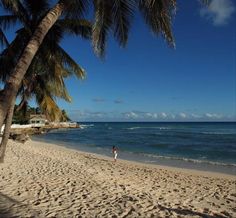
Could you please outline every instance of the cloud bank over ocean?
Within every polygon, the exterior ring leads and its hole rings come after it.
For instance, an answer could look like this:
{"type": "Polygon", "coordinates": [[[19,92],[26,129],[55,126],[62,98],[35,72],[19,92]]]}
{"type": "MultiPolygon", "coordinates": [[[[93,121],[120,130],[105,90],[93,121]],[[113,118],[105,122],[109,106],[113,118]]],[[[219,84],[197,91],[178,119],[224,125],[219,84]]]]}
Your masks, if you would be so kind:
{"type": "Polygon", "coordinates": [[[212,113],[202,113],[204,114],[191,113],[181,112],[177,113],[155,112],[154,113],[150,112],[136,111],[120,112],[114,111],[106,112],[102,111],[80,110],[73,110],[69,111],[69,116],[70,116],[72,120],[79,121],[134,121],[154,121],[152,122],[159,121],[203,121],[236,121],[236,116],[234,115],[227,116],[222,114],[212,113]]]}

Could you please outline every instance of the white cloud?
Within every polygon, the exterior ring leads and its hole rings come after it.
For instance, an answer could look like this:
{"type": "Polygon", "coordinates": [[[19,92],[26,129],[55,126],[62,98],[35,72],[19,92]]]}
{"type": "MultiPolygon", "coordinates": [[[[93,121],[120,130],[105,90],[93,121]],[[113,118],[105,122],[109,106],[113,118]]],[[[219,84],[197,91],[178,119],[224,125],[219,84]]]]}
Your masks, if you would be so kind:
{"type": "Polygon", "coordinates": [[[182,120],[189,121],[235,121],[236,119],[235,115],[228,115],[228,116],[220,114],[207,112],[208,113],[203,114],[199,114],[193,113],[189,114],[185,112],[180,112],[175,114],[171,113],[162,112],[160,113],[151,112],[135,111],[120,112],[116,111],[100,111],[80,110],[70,110],[68,114],[71,119],[77,121],[184,121],[182,120]]]}
{"type": "Polygon", "coordinates": [[[193,118],[198,119],[202,117],[201,115],[195,114],[192,113],[191,116],[193,118]]]}
{"type": "Polygon", "coordinates": [[[214,116],[212,115],[213,114],[207,113],[204,115],[209,118],[212,118],[214,116]]]}
{"type": "Polygon", "coordinates": [[[136,119],[147,120],[154,120],[158,118],[158,114],[156,113],[147,112],[139,111],[130,111],[132,112],[127,112],[123,113],[123,116],[126,118],[136,119]]]}
{"type": "Polygon", "coordinates": [[[182,118],[186,118],[188,116],[184,113],[182,112],[178,115],[182,118]]]}
{"type": "Polygon", "coordinates": [[[227,24],[233,13],[234,13],[235,9],[234,5],[231,0],[211,0],[209,5],[206,9],[205,7],[200,10],[200,14],[201,16],[210,20],[213,22],[213,25],[218,26],[227,24]]]}
{"type": "Polygon", "coordinates": [[[131,119],[135,119],[139,117],[140,116],[136,113],[132,111],[130,112],[128,112],[124,113],[125,118],[131,119]]]}
{"type": "Polygon", "coordinates": [[[161,118],[166,118],[167,116],[168,115],[164,112],[163,112],[160,114],[161,118]]]}
{"type": "Polygon", "coordinates": [[[79,110],[73,110],[69,112],[69,117],[74,120],[89,119],[95,120],[100,119],[106,118],[105,119],[111,116],[114,116],[109,113],[103,112],[97,112],[86,110],[83,111],[79,110]]]}
{"type": "Polygon", "coordinates": [[[148,112],[144,114],[146,115],[145,116],[148,118],[153,118],[153,114],[148,112]]]}
{"type": "Polygon", "coordinates": [[[157,113],[153,113],[153,118],[156,119],[158,118],[158,114],[157,113]]]}
{"type": "Polygon", "coordinates": [[[205,117],[213,119],[218,119],[222,118],[222,115],[217,114],[213,113],[207,113],[206,112],[205,117]]]}

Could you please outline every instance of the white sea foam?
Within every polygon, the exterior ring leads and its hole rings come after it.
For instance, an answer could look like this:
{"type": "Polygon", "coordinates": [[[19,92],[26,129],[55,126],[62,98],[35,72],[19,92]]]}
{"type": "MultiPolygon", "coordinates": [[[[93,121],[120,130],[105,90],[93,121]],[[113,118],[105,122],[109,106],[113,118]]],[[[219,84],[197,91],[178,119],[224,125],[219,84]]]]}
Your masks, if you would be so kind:
{"type": "Polygon", "coordinates": [[[235,132],[229,133],[231,132],[201,132],[202,134],[211,135],[228,135],[235,134],[236,136],[236,133],[235,132]]]}
{"type": "MultiPolygon", "coordinates": [[[[146,154],[142,154],[145,156],[150,158],[163,159],[173,160],[189,162],[203,164],[207,164],[221,166],[226,166],[230,167],[228,166],[236,167],[236,164],[232,163],[226,163],[210,161],[197,159],[186,158],[182,157],[165,156],[158,155],[146,154]]],[[[202,159],[203,159],[207,158],[203,156],[202,159]]]]}
{"type": "Polygon", "coordinates": [[[94,126],[94,124],[80,124],[80,128],[83,129],[89,128],[94,126]]]}
{"type": "Polygon", "coordinates": [[[129,130],[142,129],[155,129],[164,130],[168,130],[171,128],[165,127],[128,127],[130,128],[125,128],[129,130]]]}

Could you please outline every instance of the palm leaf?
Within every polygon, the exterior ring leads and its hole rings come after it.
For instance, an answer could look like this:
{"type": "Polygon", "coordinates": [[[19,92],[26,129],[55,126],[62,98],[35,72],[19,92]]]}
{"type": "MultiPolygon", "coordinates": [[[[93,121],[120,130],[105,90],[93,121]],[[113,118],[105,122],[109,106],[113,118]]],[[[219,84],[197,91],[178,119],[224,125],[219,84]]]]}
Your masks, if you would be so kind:
{"type": "Polygon", "coordinates": [[[32,15],[32,20],[35,20],[44,14],[48,11],[50,7],[49,2],[48,0],[39,0],[41,1],[37,0],[38,1],[32,0],[24,0],[23,3],[24,3],[24,7],[28,13],[32,15]]]}
{"type": "Polygon", "coordinates": [[[135,5],[135,1],[133,0],[113,0],[112,12],[114,23],[114,35],[115,37],[118,41],[120,45],[124,47],[126,45],[128,38],[128,34],[130,27],[130,21],[133,16],[135,5]]]}
{"type": "Polygon", "coordinates": [[[8,29],[12,26],[13,26],[17,23],[18,17],[14,15],[4,15],[0,16],[0,27],[4,30],[8,29]]]}
{"type": "Polygon", "coordinates": [[[8,42],[7,47],[7,48],[2,51],[0,55],[0,69],[1,73],[0,76],[1,80],[6,81],[6,80],[9,75],[11,71],[14,67],[20,56],[22,51],[24,48],[26,43],[29,38],[28,32],[24,30],[26,29],[20,29],[15,39],[9,44],[8,42]]]}
{"type": "Polygon", "coordinates": [[[89,0],[69,0],[71,1],[65,0],[60,0],[60,2],[61,2],[66,6],[66,10],[64,12],[65,17],[68,19],[75,19],[82,18],[84,16],[88,9],[89,4],[89,0]]]}
{"type": "Polygon", "coordinates": [[[50,29],[45,37],[44,42],[45,42],[47,43],[43,43],[42,46],[47,46],[47,50],[48,50],[53,53],[57,50],[56,49],[57,44],[59,44],[63,37],[63,32],[60,26],[59,25],[55,25],[50,29]]]}
{"type": "Polygon", "coordinates": [[[44,93],[42,97],[38,102],[39,105],[41,110],[44,112],[49,120],[60,120],[62,113],[60,109],[51,96],[44,93]]]}
{"type": "Polygon", "coordinates": [[[0,45],[1,47],[5,47],[9,46],[9,43],[4,33],[0,27],[0,45]]]}
{"type": "Polygon", "coordinates": [[[103,56],[105,51],[107,37],[109,30],[112,26],[113,22],[112,17],[112,6],[111,1],[101,0],[94,0],[94,7],[95,19],[93,27],[92,38],[93,47],[96,54],[100,56],[103,56]]]}
{"type": "Polygon", "coordinates": [[[176,8],[176,0],[140,0],[139,3],[139,8],[146,22],[150,27],[153,32],[157,35],[161,33],[168,43],[169,45],[173,46],[175,45],[174,40],[174,39],[171,28],[171,20],[176,8]]]}
{"type": "Polygon", "coordinates": [[[56,64],[55,66],[54,77],[52,81],[48,82],[47,87],[51,94],[52,94],[57,97],[64,99],[66,101],[71,102],[71,97],[70,97],[66,88],[62,74],[62,71],[61,66],[56,64]]]}
{"type": "Polygon", "coordinates": [[[92,28],[92,24],[90,21],[83,19],[78,19],[80,20],[74,19],[60,19],[62,20],[58,20],[55,25],[61,26],[60,27],[63,32],[63,33],[67,33],[81,36],[83,38],[89,39],[91,38],[92,28]]]}
{"type": "Polygon", "coordinates": [[[55,55],[58,62],[59,63],[63,64],[63,65],[68,71],[66,72],[71,72],[77,76],[77,78],[82,79],[86,78],[85,77],[85,70],[78,65],[70,56],[62,47],[58,46],[57,47],[55,55]]]}
{"type": "Polygon", "coordinates": [[[13,15],[14,15],[18,16],[18,18],[23,24],[27,24],[29,20],[29,16],[27,11],[23,5],[22,4],[20,0],[1,0],[1,2],[0,2],[2,6],[5,10],[9,12],[13,15]]]}
{"type": "Polygon", "coordinates": [[[65,70],[61,64],[56,62],[53,58],[49,59],[48,58],[44,59],[42,59],[41,55],[43,54],[39,53],[35,58],[32,63],[28,71],[26,76],[27,76],[26,80],[29,83],[25,85],[28,87],[28,90],[31,86],[31,90],[28,91],[30,92],[34,92],[32,93],[37,94],[37,88],[41,89],[46,90],[50,93],[55,96],[63,99],[69,102],[71,101],[71,98],[68,93],[66,89],[66,87],[64,83],[63,76],[65,70]]]}

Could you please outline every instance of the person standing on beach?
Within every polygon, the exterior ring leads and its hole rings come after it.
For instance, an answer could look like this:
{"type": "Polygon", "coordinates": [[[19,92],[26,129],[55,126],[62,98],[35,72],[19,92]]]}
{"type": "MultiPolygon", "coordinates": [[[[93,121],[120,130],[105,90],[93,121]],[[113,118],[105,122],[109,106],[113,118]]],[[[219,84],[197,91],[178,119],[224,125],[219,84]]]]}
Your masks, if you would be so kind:
{"type": "Polygon", "coordinates": [[[112,151],[115,163],[117,158],[118,153],[117,152],[117,148],[114,146],[113,145],[112,151]]]}

